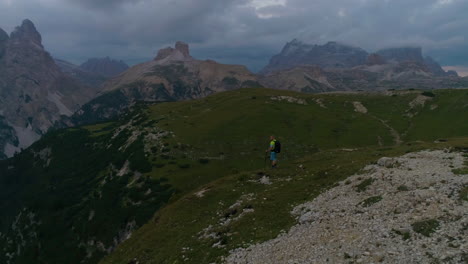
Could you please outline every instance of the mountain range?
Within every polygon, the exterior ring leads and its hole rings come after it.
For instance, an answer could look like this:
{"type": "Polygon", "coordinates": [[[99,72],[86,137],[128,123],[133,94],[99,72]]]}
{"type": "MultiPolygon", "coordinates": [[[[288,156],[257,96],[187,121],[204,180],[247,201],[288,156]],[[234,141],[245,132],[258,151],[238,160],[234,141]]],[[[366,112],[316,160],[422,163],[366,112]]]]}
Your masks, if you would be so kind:
{"type": "Polygon", "coordinates": [[[93,123],[115,118],[137,102],[156,102],[188,100],[204,97],[213,93],[246,87],[264,87],[297,91],[308,93],[345,91],[382,91],[392,89],[426,89],[459,88],[468,86],[468,78],[459,78],[455,72],[445,72],[436,61],[429,57],[423,57],[422,48],[395,48],[381,50],[371,54],[360,48],[334,42],[321,45],[312,45],[296,40],[287,43],[280,54],[273,56],[269,64],[258,74],[251,73],[245,66],[221,64],[211,60],[197,60],[191,56],[188,44],[178,41],[174,47],[162,48],[153,60],[129,68],[124,62],[107,58],[91,59],[79,66],[59,59],[53,59],[42,45],[41,37],[30,20],[26,20],[9,36],[2,29],[0,36],[0,87],[2,105],[0,109],[0,158],[11,157],[15,153],[27,147],[52,127],[57,128],[93,123]]]}
{"type": "MultiPolygon", "coordinates": [[[[334,42],[323,45],[311,45],[295,40],[287,44],[260,74],[251,73],[245,66],[221,64],[211,60],[198,60],[191,55],[189,45],[179,41],[174,46],[161,49],[154,59],[126,69],[124,63],[108,58],[91,60],[79,66],[52,57],[43,47],[41,36],[31,21],[26,20],[9,35],[0,29],[0,213],[0,263],[12,264],[47,263],[93,264],[182,263],[249,263],[249,256],[271,249],[272,238],[284,238],[299,228],[320,223],[323,233],[313,232],[318,236],[332,232],[350,235],[344,240],[307,241],[300,244],[301,252],[324,251],[336,246],[334,260],[348,262],[401,262],[401,251],[410,256],[417,249],[418,263],[440,262],[464,263],[468,258],[462,249],[467,221],[462,207],[468,200],[468,184],[463,176],[468,174],[467,78],[460,78],[455,72],[445,72],[435,60],[423,56],[421,48],[391,48],[370,54],[365,50],[334,42]],[[283,143],[278,168],[269,170],[265,148],[272,133],[283,143]],[[375,225],[349,234],[353,229],[328,225],[326,216],[355,226],[380,222],[381,214],[391,215],[385,225],[375,225]],[[306,203],[327,194],[330,206],[319,209],[306,203]],[[424,149],[440,150],[436,152],[413,154],[424,149]],[[343,251],[348,246],[366,251],[343,251]],[[377,234],[379,239],[363,239],[377,234]],[[359,247],[349,242],[358,239],[359,247]],[[423,164],[432,164],[430,172],[423,164]],[[406,158],[393,158],[408,153],[406,158]]],[[[294,262],[294,256],[281,253],[295,249],[283,240],[279,263],[294,262]]]]}
{"type": "Polygon", "coordinates": [[[371,91],[394,89],[435,89],[467,87],[467,78],[459,78],[457,73],[453,71],[444,71],[440,65],[430,57],[423,57],[421,48],[404,47],[400,48],[392,48],[380,50],[375,53],[369,54],[362,49],[334,42],[330,42],[324,45],[309,45],[297,40],[292,41],[286,44],[280,54],[274,56],[269,63],[261,72],[260,83],[264,86],[279,89],[284,89],[307,92],[358,91],[358,90],[371,91]]]}

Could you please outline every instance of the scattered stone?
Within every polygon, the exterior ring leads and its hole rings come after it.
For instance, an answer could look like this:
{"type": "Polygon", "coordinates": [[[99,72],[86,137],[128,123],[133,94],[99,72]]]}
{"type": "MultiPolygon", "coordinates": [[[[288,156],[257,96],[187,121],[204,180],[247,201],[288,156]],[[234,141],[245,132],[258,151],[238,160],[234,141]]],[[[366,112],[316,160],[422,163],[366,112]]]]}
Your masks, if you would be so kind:
{"type": "Polygon", "coordinates": [[[204,196],[204,195],[209,189],[207,188],[205,188],[195,193],[195,196],[199,198],[205,197],[204,196]]]}
{"type": "Polygon", "coordinates": [[[395,159],[386,157],[382,157],[384,158],[379,159],[377,163],[380,166],[387,168],[392,168],[396,166],[397,166],[397,161],[395,159]]]}
{"type": "Polygon", "coordinates": [[[308,103],[303,99],[293,97],[289,96],[275,96],[270,98],[272,99],[270,100],[279,101],[286,101],[286,102],[298,104],[303,105],[308,105],[308,103]]]}
{"type": "Polygon", "coordinates": [[[270,178],[266,176],[264,176],[258,181],[262,184],[267,185],[271,185],[272,183],[270,180],[270,178]]]}
{"type": "Polygon", "coordinates": [[[368,113],[368,112],[367,108],[360,102],[357,101],[353,102],[353,103],[355,110],[355,112],[363,113],[364,114],[368,113]]]}
{"type": "Polygon", "coordinates": [[[232,250],[225,260],[227,264],[289,263],[430,263],[437,259],[449,263],[464,263],[466,259],[468,215],[466,209],[466,202],[458,199],[459,192],[468,184],[468,178],[458,176],[452,173],[452,168],[462,168],[465,159],[462,154],[448,151],[423,151],[416,153],[412,153],[396,158],[387,158],[374,165],[369,165],[363,170],[364,174],[352,176],[319,196],[314,200],[295,207],[291,213],[297,218],[297,224],[287,232],[283,232],[276,238],[262,243],[232,250]],[[367,179],[372,179],[371,184],[367,184],[365,191],[357,192],[354,185],[345,183],[345,181],[361,183],[367,179]],[[368,207],[355,206],[369,197],[382,197],[382,199],[368,207]],[[407,187],[408,191],[398,191],[401,186],[407,187]],[[429,237],[419,233],[429,230],[429,237]]]}

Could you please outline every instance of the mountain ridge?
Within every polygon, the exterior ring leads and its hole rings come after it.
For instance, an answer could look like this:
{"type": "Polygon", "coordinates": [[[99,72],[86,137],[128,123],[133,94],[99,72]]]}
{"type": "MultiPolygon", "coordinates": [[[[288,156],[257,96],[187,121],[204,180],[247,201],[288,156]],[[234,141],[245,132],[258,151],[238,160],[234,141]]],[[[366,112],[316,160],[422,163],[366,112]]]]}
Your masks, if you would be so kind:
{"type": "Polygon", "coordinates": [[[231,90],[245,87],[260,86],[257,77],[244,66],[221,64],[211,60],[197,60],[190,55],[188,44],[179,41],[175,44],[175,48],[170,47],[161,49],[153,60],[136,65],[104,83],[100,95],[89,102],[68,121],[74,124],[83,124],[87,122],[93,122],[100,121],[118,116],[123,111],[138,101],[151,102],[160,102],[186,100],[200,98],[217,92],[231,90]]]}

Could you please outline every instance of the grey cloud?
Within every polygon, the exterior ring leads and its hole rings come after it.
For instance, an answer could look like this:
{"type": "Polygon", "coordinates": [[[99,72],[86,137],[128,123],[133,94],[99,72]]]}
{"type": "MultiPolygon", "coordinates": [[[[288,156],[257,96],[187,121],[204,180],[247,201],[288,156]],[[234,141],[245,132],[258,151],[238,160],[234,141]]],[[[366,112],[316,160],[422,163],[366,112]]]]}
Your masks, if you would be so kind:
{"type": "Polygon", "coordinates": [[[468,65],[468,55],[466,51],[468,39],[466,11],[468,7],[468,0],[439,1],[435,0],[384,0],[380,1],[360,0],[288,0],[285,5],[274,5],[255,9],[249,0],[226,0],[222,1],[204,0],[115,0],[84,1],[68,0],[18,0],[12,1],[0,0],[0,10],[11,10],[0,17],[0,26],[8,30],[25,18],[33,20],[42,34],[46,48],[57,56],[79,62],[89,57],[109,55],[116,58],[136,62],[151,58],[159,48],[170,45],[179,40],[189,42],[195,55],[200,58],[211,58],[227,63],[245,63],[257,70],[288,41],[296,37],[312,43],[324,43],[331,40],[347,43],[373,51],[381,48],[404,45],[423,46],[425,53],[433,56],[445,64],[468,65]]]}
{"type": "Polygon", "coordinates": [[[125,4],[134,4],[143,0],[65,0],[68,2],[77,6],[81,6],[86,8],[95,9],[110,9],[118,7],[125,4]]]}

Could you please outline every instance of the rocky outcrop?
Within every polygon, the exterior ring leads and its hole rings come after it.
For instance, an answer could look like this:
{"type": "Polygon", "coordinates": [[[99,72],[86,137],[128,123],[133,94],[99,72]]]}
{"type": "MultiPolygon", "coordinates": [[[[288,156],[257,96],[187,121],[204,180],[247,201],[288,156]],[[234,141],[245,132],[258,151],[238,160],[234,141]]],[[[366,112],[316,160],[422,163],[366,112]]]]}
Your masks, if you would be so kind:
{"type": "Polygon", "coordinates": [[[95,90],[90,87],[80,84],[68,76],[63,74],[50,55],[44,49],[41,36],[30,20],[24,20],[22,25],[16,28],[8,38],[4,31],[0,31],[0,58],[0,117],[2,117],[0,132],[0,157],[10,157],[16,152],[29,146],[50,128],[63,115],[70,115],[95,94],[95,90]]]}
{"type": "Polygon", "coordinates": [[[290,69],[297,66],[308,65],[318,66],[324,68],[348,68],[360,65],[365,64],[368,54],[367,52],[362,49],[353,47],[335,42],[329,42],[324,45],[314,45],[306,44],[296,39],[286,44],[281,53],[272,57],[269,63],[261,72],[263,74],[268,74],[280,70],[290,69]]]}
{"type": "Polygon", "coordinates": [[[169,47],[160,50],[154,60],[159,62],[162,63],[170,63],[176,61],[190,61],[194,60],[192,56],[190,56],[189,45],[183,42],[178,41],[175,45],[175,48],[169,47]]]}
{"type": "Polygon", "coordinates": [[[128,69],[129,67],[125,62],[121,61],[114,60],[108,57],[103,58],[92,58],[88,60],[84,63],[80,65],[80,69],[88,72],[107,77],[114,77],[128,69]]]}
{"type": "Polygon", "coordinates": [[[103,92],[99,97],[95,98],[74,115],[71,122],[75,124],[81,124],[114,117],[120,113],[129,106],[138,101],[151,102],[173,101],[200,98],[218,92],[247,87],[259,86],[256,76],[248,70],[245,66],[221,64],[211,60],[196,60],[190,55],[189,46],[181,42],[177,42],[174,48],[165,48],[159,51],[155,59],[151,61],[137,65],[105,83],[103,92]]]}
{"type": "Polygon", "coordinates": [[[468,218],[466,211],[466,202],[461,199],[462,190],[468,182],[463,176],[455,175],[452,170],[463,166],[464,159],[462,154],[445,151],[423,151],[416,153],[411,153],[398,158],[382,158],[377,163],[366,167],[363,174],[351,176],[312,201],[295,207],[291,213],[297,218],[297,224],[287,232],[282,233],[276,238],[268,241],[232,251],[226,262],[231,264],[256,263],[429,263],[435,262],[452,263],[465,263],[467,259],[466,252],[466,225],[468,218]]]}

